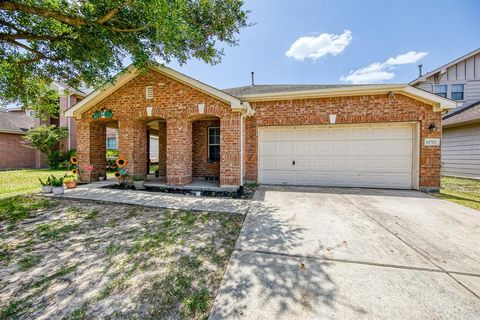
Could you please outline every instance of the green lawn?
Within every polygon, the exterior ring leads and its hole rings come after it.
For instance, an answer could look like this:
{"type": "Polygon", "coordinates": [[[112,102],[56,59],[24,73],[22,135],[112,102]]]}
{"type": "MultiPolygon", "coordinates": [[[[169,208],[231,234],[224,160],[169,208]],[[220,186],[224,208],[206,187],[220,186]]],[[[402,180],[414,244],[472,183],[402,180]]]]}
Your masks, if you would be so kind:
{"type": "Polygon", "coordinates": [[[468,179],[464,178],[442,177],[441,184],[441,189],[440,193],[433,194],[436,196],[443,199],[450,201],[475,209],[480,210],[480,180],[468,179]]]}
{"type": "Polygon", "coordinates": [[[45,179],[49,176],[53,174],[59,176],[63,175],[68,171],[64,170],[38,169],[26,169],[24,170],[0,171],[0,198],[7,197],[19,194],[37,192],[41,190],[41,185],[38,178],[45,179]]]}

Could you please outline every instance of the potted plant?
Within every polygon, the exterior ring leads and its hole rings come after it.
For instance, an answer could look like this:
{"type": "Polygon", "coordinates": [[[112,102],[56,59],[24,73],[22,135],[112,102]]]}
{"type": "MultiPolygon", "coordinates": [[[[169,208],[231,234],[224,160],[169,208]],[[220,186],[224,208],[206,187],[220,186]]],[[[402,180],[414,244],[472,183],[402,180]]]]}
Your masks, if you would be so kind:
{"type": "Polygon", "coordinates": [[[64,187],[63,185],[64,181],[64,177],[56,177],[52,175],[51,177],[51,181],[53,188],[53,194],[56,195],[62,195],[64,192],[64,187]]]}
{"type": "Polygon", "coordinates": [[[132,181],[134,185],[137,190],[144,189],[145,189],[144,184],[144,177],[142,176],[133,176],[132,179],[132,181]]]}
{"type": "Polygon", "coordinates": [[[47,177],[47,178],[44,182],[43,180],[39,178],[39,180],[42,186],[42,193],[46,194],[51,193],[53,188],[52,184],[51,177],[47,177]]]}
{"type": "Polygon", "coordinates": [[[75,188],[77,183],[76,176],[75,174],[68,174],[70,175],[65,175],[64,180],[65,185],[67,189],[71,189],[75,188]]]}

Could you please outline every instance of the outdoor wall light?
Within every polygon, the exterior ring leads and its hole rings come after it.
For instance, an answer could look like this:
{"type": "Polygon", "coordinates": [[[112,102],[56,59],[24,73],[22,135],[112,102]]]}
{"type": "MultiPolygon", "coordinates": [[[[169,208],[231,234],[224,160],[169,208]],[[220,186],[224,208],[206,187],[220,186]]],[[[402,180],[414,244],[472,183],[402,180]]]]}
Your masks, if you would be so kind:
{"type": "Polygon", "coordinates": [[[147,116],[151,117],[149,116],[152,116],[153,108],[152,106],[149,106],[146,108],[147,116]]]}
{"type": "Polygon", "coordinates": [[[429,125],[428,129],[431,131],[429,132],[435,132],[437,130],[436,126],[434,122],[433,122],[429,125]]]}

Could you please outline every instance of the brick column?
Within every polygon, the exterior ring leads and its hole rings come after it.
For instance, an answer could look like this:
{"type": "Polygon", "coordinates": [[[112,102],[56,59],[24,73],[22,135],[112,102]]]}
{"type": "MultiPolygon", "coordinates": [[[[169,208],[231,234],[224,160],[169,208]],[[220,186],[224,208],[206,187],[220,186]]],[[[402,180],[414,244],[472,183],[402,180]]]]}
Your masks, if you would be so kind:
{"type": "Polygon", "coordinates": [[[158,156],[158,161],[159,175],[162,176],[167,176],[166,171],[167,173],[166,166],[166,156],[167,152],[166,150],[167,146],[166,127],[166,122],[159,122],[158,137],[159,137],[158,156]]]}
{"type": "Polygon", "coordinates": [[[80,173],[79,173],[81,181],[89,182],[97,180],[99,176],[105,176],[105,171],[107,163],[106,160],[106,126],[103,124],[95,124],[84,121],[80,121],[76,123],[78,127],[77,136],[77,151],[78,165],[80,173]],[[88,166],[93,164],[93,172],[88,171],[88,166]]]}
{"type": "Polygon", "coordinates": [[[240,157],[240,115],[237,116],[230,118],[222,118],[220,121],[220,132],[221,136],[220,147],[220,186],[239,186],[241,181],[240,176],[240,157]]]}
{"type": "Polygon", "coordinates": [[[192,180],[192,126],[191,122],[181,119],[168,119],[167,122],[167,169],[167,183],[170,185],[184,185],[190,183],[192,180]]]}
{"type": "Polygon", "coordinates": [[[118,120],[118,146],[119,156],[120,156],[127,160],[127,164],[126,169],[129,176],[146,176],[147,156],[147,126],[143,121],[127,120],[118,120]]]}

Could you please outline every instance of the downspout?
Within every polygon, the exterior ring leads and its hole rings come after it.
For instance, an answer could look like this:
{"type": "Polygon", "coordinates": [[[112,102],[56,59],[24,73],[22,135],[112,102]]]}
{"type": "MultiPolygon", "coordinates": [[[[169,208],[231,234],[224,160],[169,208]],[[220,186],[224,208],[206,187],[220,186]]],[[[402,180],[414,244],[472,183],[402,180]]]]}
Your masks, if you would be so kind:
{"type": "Polygon", "coordinates": [[[241,163],[240,164],[240,185],[243,186],[244,170],[244,134],[243,123],[243,119],[245,115],[242,113],[241,112],[240,119],[240,159],[241,163]]]}

